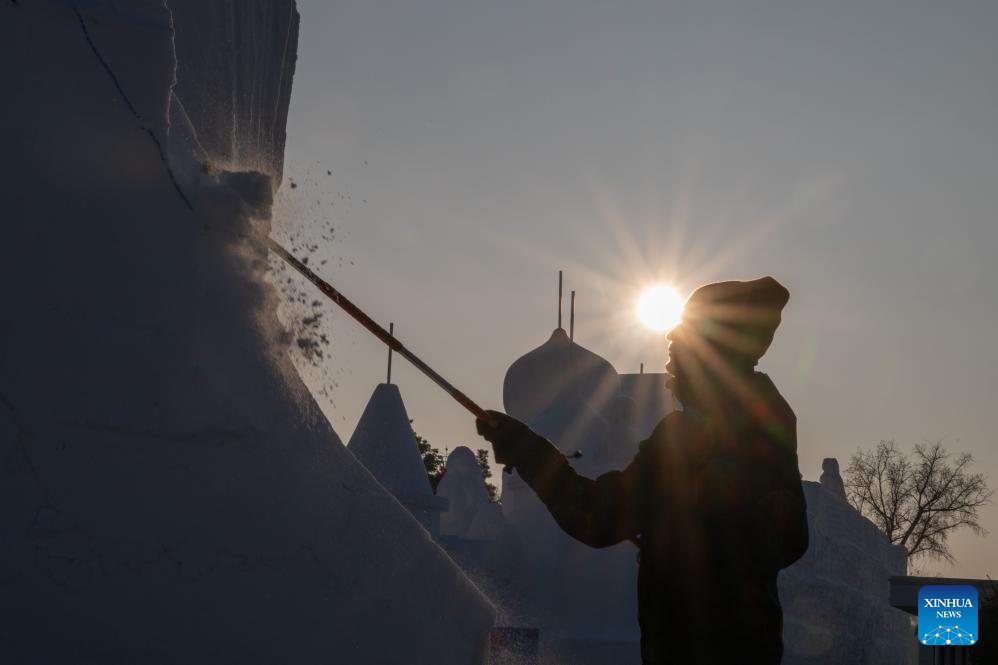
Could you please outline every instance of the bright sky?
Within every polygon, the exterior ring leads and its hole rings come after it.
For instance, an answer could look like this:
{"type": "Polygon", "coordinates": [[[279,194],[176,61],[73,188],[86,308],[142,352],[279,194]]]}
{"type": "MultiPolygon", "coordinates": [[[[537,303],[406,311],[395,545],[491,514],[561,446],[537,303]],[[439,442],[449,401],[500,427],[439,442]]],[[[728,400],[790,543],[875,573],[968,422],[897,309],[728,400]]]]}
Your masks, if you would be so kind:
{"type": "MultiPolygon", "coordinates": [[[[737,1],[644,2],[427,0],[413,2],[299,0],[303,27],[288,131],[287,172],[299,187],[285,189],[284,217],[310,229],[331,221],[337,240],[321,243],[322,273],[380,322],[393,321],[403,342],[482,405],[499,408],[503,373],[514,359],[546,340],[556,323],[557,269],[565,270],[565,289],[578,291],[576,340],[611,361],[620,372],[636,372],[639,362],[661,371],[666,341],[637,323],[633,307],[642,285],[672,281],[684,296],[702,282],[773,275],[793,292],[773,347],[762,363],[798,413],[801,471],[816,480],[823,457],[838,457],[844,468],[852,451],[893,437],[905,446],[941,438],[954,450],[969,451],[998,488],[998,355],[994,331],[998,328],[998,146],[998,5],[991,0],[948,2],[846,0],[822,3],[737,1]]],[[[346,442],[375,384],[384,380],[385,349],[339,312],[333,314],[332,370],[338,382],[326,411],[346,442]]],[[[471,416],[399,359],[393,372],[418,431],[440,448],[478,443],[471,416]]],[[[982,513],[991,537],[957,536],[957,568],[929,563],[922,572],[998,577],[998,507],[982,513]]]]}

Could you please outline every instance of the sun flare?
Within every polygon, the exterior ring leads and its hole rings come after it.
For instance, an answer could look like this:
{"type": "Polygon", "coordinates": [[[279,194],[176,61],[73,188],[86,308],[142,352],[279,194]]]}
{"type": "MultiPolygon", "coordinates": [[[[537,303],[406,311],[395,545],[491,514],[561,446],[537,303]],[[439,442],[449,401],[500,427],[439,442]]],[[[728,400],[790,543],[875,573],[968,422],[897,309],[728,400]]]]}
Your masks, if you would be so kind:
{"type": "Polygon", "coordinates": [[[680,322],[684,305],[684,301],[675,288],[667,285],[655,285],[643,291],[637,301],[636,306],[636,314],[639,321],[649,329],[659,332],[664,332],[672,328],[680,322]]]}

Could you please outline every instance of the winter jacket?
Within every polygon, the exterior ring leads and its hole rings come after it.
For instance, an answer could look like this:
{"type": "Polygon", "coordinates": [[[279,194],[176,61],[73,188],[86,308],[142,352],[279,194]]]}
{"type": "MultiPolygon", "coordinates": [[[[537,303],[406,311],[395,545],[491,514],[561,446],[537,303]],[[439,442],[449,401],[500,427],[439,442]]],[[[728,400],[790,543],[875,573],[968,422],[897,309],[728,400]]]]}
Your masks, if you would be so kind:
{"type": "Polygon", "coordinates": [[[782,612],[777,591],[777,573],[804,555],[808,545],[806,510],[796,452],[796,416],[766,374],[751,374],[751,397],[708,412],[691,409],[670,413],[657,426],[626,469],[608,472],[593,480],[578,475],[554,445],[527,429],[528,445],[516,445],[515,469],[538,495],[562,529],[580,541],[594,547],[607,547],[635,537],[640,540],[638,591],[642,657],[646,663],[779,663],[782,653],[782,612]]]}

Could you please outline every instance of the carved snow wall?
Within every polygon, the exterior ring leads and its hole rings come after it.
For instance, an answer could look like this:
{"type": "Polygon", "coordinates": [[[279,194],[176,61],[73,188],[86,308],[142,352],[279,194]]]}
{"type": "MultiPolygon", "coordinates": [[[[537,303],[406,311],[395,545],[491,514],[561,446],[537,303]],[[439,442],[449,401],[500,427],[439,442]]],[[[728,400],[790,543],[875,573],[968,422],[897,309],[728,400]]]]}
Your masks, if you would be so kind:
{"type": "Polygon", "coordinates": [[[785,665],[880,665],[884,663],[903,665],[914,653],[915,644],[908,615],[889,604],[889,577],[906,573],[906,553],[903,547],[892,545],[873,523],[861,515],[846,501],[836,464],[833,471],[827,460],[821,483],[803,481],[807,505],[810,541],[808,552],[797,563],[780,573],[779,586],[784,615],[785,665]]]}

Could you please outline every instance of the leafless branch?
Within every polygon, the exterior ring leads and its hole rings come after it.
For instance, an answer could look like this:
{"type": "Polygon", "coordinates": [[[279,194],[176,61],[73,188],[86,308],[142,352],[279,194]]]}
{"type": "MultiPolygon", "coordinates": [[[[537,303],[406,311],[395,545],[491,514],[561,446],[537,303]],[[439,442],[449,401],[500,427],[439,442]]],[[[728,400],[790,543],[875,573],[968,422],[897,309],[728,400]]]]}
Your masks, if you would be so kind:
{"type": "Polygon", "coordinates": [[[929,445],[916,445],[912,454],[907,455],[892,441],[882,441],[872,450],[858,450],[852,457],[846,472],[845,486],[849,500],[856,509],[876,524],[892,543],[903,545],[911,559],[923,557],[953,561],[948,541],[950,533],[966,527],[980,536],[988,533],[978,522],[978,509],[989,503],[993,494],[983,474],[969,472],[974,460],[972,455],[949,453],[939,441],[929,445]]]}

